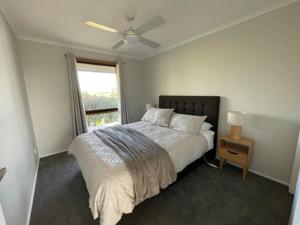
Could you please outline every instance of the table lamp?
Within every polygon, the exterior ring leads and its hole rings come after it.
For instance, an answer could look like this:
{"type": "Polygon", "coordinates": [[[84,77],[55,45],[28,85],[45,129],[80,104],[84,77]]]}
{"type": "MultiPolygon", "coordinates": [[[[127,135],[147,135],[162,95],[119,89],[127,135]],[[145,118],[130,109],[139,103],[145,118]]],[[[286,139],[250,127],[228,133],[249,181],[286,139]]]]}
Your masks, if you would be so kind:
{"type": "Polygon", "coordinates": [[[227,122],[230,126],[231,124],[230,133],[230,137],[235,140],[240,140],[241,138],[241,129],[244,124],[244,113],[236,111],[229,111],[228,113],[227,122]]]}

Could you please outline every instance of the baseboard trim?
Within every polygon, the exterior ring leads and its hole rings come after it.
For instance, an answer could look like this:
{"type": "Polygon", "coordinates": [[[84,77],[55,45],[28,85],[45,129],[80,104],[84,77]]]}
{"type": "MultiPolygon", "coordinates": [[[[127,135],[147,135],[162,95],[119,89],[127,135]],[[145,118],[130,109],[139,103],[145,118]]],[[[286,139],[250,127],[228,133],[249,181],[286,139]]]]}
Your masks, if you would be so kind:
{"type": "Polygon", "coordinates": [[[29,208],[27,216],[26,225],[29,225],[30,223],[31,215],[33,204],[35,191],[37,179],[39,167],[39,159],[38,157],[37,163],[36,167],[37,165],[37,167],[34,179],[33,187],[30,200],[29,208]]]}
{"type": "Polygon", "coordinates": [[[59,151],[58,151],[46,154],[40,155],[40,159],[46,157],[57,154],[65,152],[69,151],[67,150],[69,149],[64,149],[59,151]]]}
{"type": "MultiPolygon", "coordinates": [[[[29,209],[27,216],[26,225],[30,225],[30,222],[32,209],[34,198],[35,191],[37,178],[38,175],[39,163],[40,158],[42,158],[53,155],[68,151],[69,150],[65,149],[59,151],[47,154],[40,156],[40,157],[37,162],[37,169],[35,174],[33,187],[30,200],[29,209]]],[[[289,187],[289,183],[285,182],[280,180],[264,174],[260,172],[256,171],[252,169],[249,169],[249,171],[255,174],[265,178],[281,184],[285,186],[289,187]]],[[[241,168],[239,165],[236,165],[229,162],[226,162],[229,164],[236,167],[241,168]]]]}
{"type": "MultiPolygon", "coordinates": [[[[285,186],[289,187],[289,183],[288,183],[284,181],[282,181],[276,178],[274,178],[270,176],[269,176],[257,171],[250,168],[249,171],[257,175],[273,181],[281,184],[285,186]]],[[[232,163],[228,161],[226,161],[226,163],[238,168],[242,169],[242,167],[240,165],[232,163]]],[[[216,159],[220,160],[219,156],[217,156],[216,159]]]]}
{"type": "MultiPolygon", "coordinates": [[[[289,183],[285,182],[280,180],[264,174],[255,170],[251,169],[249,169],[249,171],[257,175],[273,181],[281,184],[285,186],[289,187],[289,183]]],[[[242,167],[241,166],[230,162],[226,162],[226,163],[238,168],[242,169],[242,167]]]]}
{"type": "MultiPolygon", "coordinates": [[[[255,174],[265,178],[281,184],[285,186],[289,187],[289,183],[280,180],[264,174],[255,170],[251,169],[249,169],[249,171],[255,174]]],[[[62,150],[55,152],[39,156],[41,157],[39,158],[42,158],[53,155],[61,153],[68,151],[69,150],[65,149],[63,150],[62,150]]],[[[230,162],[225,162],[231,165],[236,167],[241,168],[241,166],[234,164],[230,162]]],[[[218,160],[218,157],[217,158],[218,160]]]]}
{"type": "Polygon", "coordinates": [[[37,163],[37,168],[34,179],[33,187],[30,200],[29,208],[27,216],[26,225],[30,225],[31,214],[33,205],[35,191],[37,179],[39,167],[39,163],[40,159],[45,157],[57,154],[64,152],[68,151],[66,150],[68,149],[63,149],[65,150],[62,150],[48,154],[42,155],[38,158],[37,163]]]}
{"type": "Polygon", "coordinates": [[[285,182],[275,178],[269,176],[261,173],[257,171],[250,169],[249,170],[249,171],[255,174],[265,178],[281,184],[285,186],[289,187],[289,183],[285,182]]]}

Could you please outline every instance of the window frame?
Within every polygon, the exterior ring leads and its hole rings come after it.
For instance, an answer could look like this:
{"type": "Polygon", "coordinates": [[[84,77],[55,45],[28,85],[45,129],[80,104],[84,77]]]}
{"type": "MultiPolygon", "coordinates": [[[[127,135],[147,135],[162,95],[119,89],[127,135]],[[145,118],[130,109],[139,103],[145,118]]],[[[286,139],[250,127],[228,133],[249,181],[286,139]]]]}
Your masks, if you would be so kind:
{"type": "MultiPolygon", "coordinates": [[[[102,66],[114,67],[116,68],[117,63],[112,61],[105,61],[94,59],[78,57],[76,57],[76,63],[83,64],[95,65],[102,66]]],[[[115,108],[109,108],[90,110],[83,110],[85,111],[85,115],[93,115],[104,114],[108,113],[117,112],[119,111],[118,107],[113,107],[115,108]]]]}
{"type": "Polygon", "coordinates": [[[105,61],[94,59],[86,58],[76,57],[76,62],[78,63],[87,64],[94,65],[105,66],[112,67],[116,67],[117,63],[112,61],[105,61]]]}
{"type": "Polygon", "coordinates": [[[89,110],[87,110],[85,112],[86,115],[91,115],[102,114],[114,112],[118,111],[118,108],[107,108],[103,109],[89,110]]]}

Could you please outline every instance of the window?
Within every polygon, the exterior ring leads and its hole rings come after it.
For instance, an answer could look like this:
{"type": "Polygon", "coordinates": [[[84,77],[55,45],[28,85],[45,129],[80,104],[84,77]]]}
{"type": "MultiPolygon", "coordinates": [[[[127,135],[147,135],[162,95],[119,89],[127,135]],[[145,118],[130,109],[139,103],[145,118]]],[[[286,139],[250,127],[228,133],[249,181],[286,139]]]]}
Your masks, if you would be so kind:
{"type": "Polygon", "coordinates": [[[85,60],[81,60],[77,59],[77,64],[78,76],[82,98],[87,120],[88,126],[90,128],[106,124],[116,124],[118,121],[118,102],[117,81],[115,64],[112,63],[107,65],[104,63],[96,63],[95,61],[85,60]]]}

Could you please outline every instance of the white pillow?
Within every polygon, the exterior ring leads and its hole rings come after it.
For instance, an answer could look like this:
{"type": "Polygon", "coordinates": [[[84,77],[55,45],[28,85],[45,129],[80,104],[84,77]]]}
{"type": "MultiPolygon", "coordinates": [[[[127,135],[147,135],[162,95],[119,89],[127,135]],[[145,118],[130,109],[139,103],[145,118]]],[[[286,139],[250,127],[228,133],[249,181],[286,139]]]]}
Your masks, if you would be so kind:
{"type": "Polygon", "coordinates": [[[208,150],[211,150],[214,146],[214,138],[215,132],[211,131],[213,130],[209,130],[201,131],[200,129],[199,133],[203,135],[206,139],[208,144],[208,150]]]}
{"type": "Polygon", "coordinates": [[[149,109],[148,109],[144,115],[141,120],[144,121],[150,122],[153,123],[154,121],[155,112],[157,111],[157,108],[151,108],[149,109]]]}
{"type": "Polygon", "coordinates": [[[174,129],[175,130],[184,132],[188,134],[197,135],[204,121],[207,117],[208,116],[199,116],[180,114],[174,113],[171,119],[170,124],[170,128],[174,129]]]}
{"type": "Polygon", "coordinates": [[[175,109],[157,109],[155,113],[153,124],[160,126],[167,127],[169,126],[170,119],[174,110],[175,109]]]}
{"type": "Polygon", "coordinates": [[[200,130],[202,131],[206,131],[211,129],[213,126],[213,125],[207,122],[203,122],[203,123],[200,130]]]}

